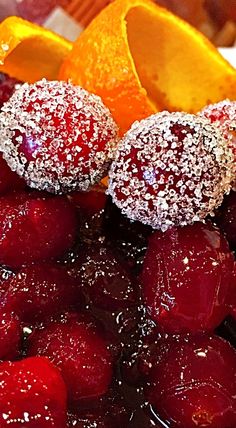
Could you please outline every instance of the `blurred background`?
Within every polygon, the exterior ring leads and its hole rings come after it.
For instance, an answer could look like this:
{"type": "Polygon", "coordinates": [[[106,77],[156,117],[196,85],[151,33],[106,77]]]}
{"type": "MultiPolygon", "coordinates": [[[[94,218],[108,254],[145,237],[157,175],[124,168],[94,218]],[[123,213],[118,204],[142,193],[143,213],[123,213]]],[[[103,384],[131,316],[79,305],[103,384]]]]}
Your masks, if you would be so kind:
{"type": "MultiPolygon", "coordinates": [[[[234,46],[236,39],[236,0],[156,0],[156,3],[162,5],[192,24],[202,32],[217,46],[234,46]]],[[[43,25],[49,22],[51,26],[55,25],[55,21],[62,18],[64,13],[74,20],[78,23],[78,33],[82,28],[86,27],[96,14],[104,7],[113,0],[0,0],[0,21],[9,15],[18,15],[43,25]]]]}

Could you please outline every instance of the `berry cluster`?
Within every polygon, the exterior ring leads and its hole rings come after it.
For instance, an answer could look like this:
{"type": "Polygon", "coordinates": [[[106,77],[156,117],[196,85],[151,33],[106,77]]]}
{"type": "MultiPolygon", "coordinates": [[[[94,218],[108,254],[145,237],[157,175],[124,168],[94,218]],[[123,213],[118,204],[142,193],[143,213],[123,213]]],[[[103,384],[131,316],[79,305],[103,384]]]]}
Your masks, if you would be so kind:
{"type": "Polygon", "coordinates": [[[24,84],[15,90],[15,81],[5,76],[0,78],[0,153],[0,327],[0,428],[149,428],[153,427],[188,428],[235,428],[236,424],[236,332],[236,267],[234,257],[236,246],[236,195],[231,189],[235,181],[235,132],[236,114],[235,103],[227,101],[205,108],[198,115],[162,112],[134,124],[118,143],[118,128],[100,98],[70,83],[41,81],[34,84],[24,84]],[[109,170],[109,183],[107,193],[100,181],[109,170]]]}

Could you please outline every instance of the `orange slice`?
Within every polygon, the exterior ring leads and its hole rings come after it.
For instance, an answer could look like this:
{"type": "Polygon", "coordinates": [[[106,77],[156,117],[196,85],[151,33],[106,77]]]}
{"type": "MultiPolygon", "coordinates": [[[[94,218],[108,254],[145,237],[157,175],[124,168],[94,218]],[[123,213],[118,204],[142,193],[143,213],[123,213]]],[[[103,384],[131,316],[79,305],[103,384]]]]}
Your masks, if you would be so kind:
{"type": "Polygon", "coordinates": [[[72,50],[65,60],[60,70],[59,77],[64,80],[71,79],[75,84],[79,84],[88,90],[101,96],[104,102],[110,109],[122,132],[126,131],[135,120],[143,118],[158,110],[167,109],[171,111],[180,110],[195,112],[209,102],[215,102],[227,97],[236,99],[236,70],[221,56],[213,45],[201,34],[188,24],[165,9],[147,0],[116,0],[101,12],[85,30],[74,44],[72,50]]]}
{"type": "Polygon", "coordinates": [[[59,36],[43,28],[17,17],[9,17],[0,24],[0,70],[20,80],[31,82],[36,81],[44,77],[50,80],[57,78],[59,69],[65,57],[70,51],[72,47],[71,43],[59,36]]]}

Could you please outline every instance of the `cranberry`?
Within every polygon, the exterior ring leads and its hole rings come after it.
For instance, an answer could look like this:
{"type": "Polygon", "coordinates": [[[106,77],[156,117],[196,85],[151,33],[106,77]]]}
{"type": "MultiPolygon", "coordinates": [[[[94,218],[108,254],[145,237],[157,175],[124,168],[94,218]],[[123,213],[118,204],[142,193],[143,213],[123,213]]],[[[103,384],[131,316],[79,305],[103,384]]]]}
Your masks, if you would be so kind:
{"type": "Polygon", "coordinates": [[[83,192],[79,191],[70,193],[69,198],[72,203],[84,217],[92,216],[99,213],[104,209],[106,202],[107,198],[105,192],[106,188],[97,185],[94,189],[87,192],[83,192]]]}
{"type": "Polygon", "coordinates": [[[22,334],[20,322],[18,317],[9,312],[5,312],[1,307],[0,314],[0,360],[13,360],[19,356],[21,337],[22,334]]]}
{"type": "Polygon", "coordinates": [[[96,412],[88,412],[90,411],[83,413],[79,412],[79,414],[71,413],[69,413],[68,418],[68,427],[75,428],[90,428],[94,427],[99,428],[111,428],[110,424],[108,424],[105,417],[100,414],[96,414],[96,412]]]}
{"type": "Polygon", "coordinates": [[[132,306],[137,302],[138,296],[136,282],[127,265],[109,246],[96,244],[98,245],[89,246],[85,249],[72,269],[72,274],[79,279],[78,280],[81,285],[84,292],[87,296],[89,301],[95,305],[106,310],[115,310],[132,306]]]}
{"type": "Polygon", "coordinates": [[[2,299],[2,297],[7,290],[9,286],[9,279],[15,275],[15,272],[14,272],[10,269],[3,266],[0,266],[0,302],[2,299]]]}
{"type": "Polygon", "coordinates": [[[118,134],[117,128],[108,109],[104,105],[101,99],[81,88],[70,83],[54,81],[50,82],[45,80],[29,85],[24,83],[4,106],[4,110],[0,116],[0,147],[9,166],[20,175],[24,177],[30,187],[55,193],[60,193],[78,189],[84,191],[97,182],[105,175],[107,169],[117,142],[118,134]]]}
{"type": "Polygon", "coordinates": [[[65,428],[66,424],[66,391],[64,383],[59,372],[47,359],[35,357],[12,363],[6,362],[0,364],[0,424],[1,428],[17,428],[20,426],[30,428],[65,428]]]}
{"type": "Polygon", "coordinates": [[[60,368],[68,390],[70,401],[75,402],[79,399],[100,396],[106,392],[111,381],[112,375],[112,358],[105,341],[92,321],[88,321],[82,317],[70,317],[62,322],[54,322],[47,324],[46,329],[37,331],[32,338],[29,348],[29,355],[48,356],[54,364],[60,368]]]}
{"type": "Polygon", "coordinates": [[[205,117],[210,120],[210,122],[215,124],[224,134],[229,143],[229,145],[233,150],[235,157],[236,155],[236,141],[235,137],[236,127],[236,101],[231,101],[227,99],[217,103],[209,105],[203,108],[199,114],[200,116],[205,117]]]}
{"type": "Polygon", "coordinates": [[[16,85],[22,83],[17,80],[3,73],[0,73],[0,110],[5,102],[7,102],[14,92],[16,88],[16,85]]]}
{"type": "Polygon", "coordinates": [[[232,191],[231,192],[228,196],[225,196],[224,201],[222,205],[219,209],[216,215],[215,220],[217,224],[224,234],[225,234],[228,241],[234,250],[235,247],[236,249],[236,192],[232,191]]]}
{"type": "Polygon", "coordinates": [[[112,197],[114,203],[132,220],[137,220],[149,225],[156,229],[166,230],[172,226],[189,224],[203,219],[221,204],[224,194],[229,191],[232,178],[232,153],[225,143],[225,139],[216,126],[210,124],[207,119],[184,113],[175,113],[161,112],[134,124],[124,137],[118,147],[110,172],[109,193],[112,197]]]}
{"type": "Polygon", "coordinates": [[[8,280],[8,288],[2,298],[4,308],[18,314],[21,319],[25,322],[32,323],[36,321],[42,321],[67,309],[78,303],[81,299],[78,289],[76,281],[68,275],[67,270],[59,265],[47,264],[43,265],[35,265],[22,268],[17,274],[8,280]]]}
{"type": "Polygon", "coordinates": [[[150,385],[146,387],[146,396],[164,420],[171,423],[171,427],[188,428],[204,427],[219,428],[234,428],[236,424],[236,380],[235,376],[236,356],[236,351],[224,340],[215,336],[201,336],[188,338],[170,339],[160,344],[156,351],[156,362],[153,366],[150,373],[150,385]]]}
{"type": "Polygon", "coordinates": [[[157,231],[151,236],[141,276],[143,287],[143,294],[149,314],[165,332],[177,333],[182,332],[195,332],[215,329],[229,312],[227,301],[227,295],[231,287],[234,265],[233,256],[229,250],[227,241],[217,228],[209,222],[205,224],[197,223],[181,228],[173,228],[164,233],[157,231]]]}
{"type": "Polygon", "coordinates": [[[6,162],[3,158],[1,154],[0,157],[0,195],[4,194],[13,190],[20,190],[24,189],[25,185],[25,182],[14,172],[10,169],[6,162]]]}
{"type": "Polygon", "coordinates": [[[74,209],[65,197],[54,197],[44,196],[34,192],[30,194],[23,193],[10,195],[0,198],[0,263],[4,264],[11,267],[19,267],[24,264],[46,259],[60,257],[66,250],[72,246],[76,237],[77,225],[76,215],[74,209]]]}

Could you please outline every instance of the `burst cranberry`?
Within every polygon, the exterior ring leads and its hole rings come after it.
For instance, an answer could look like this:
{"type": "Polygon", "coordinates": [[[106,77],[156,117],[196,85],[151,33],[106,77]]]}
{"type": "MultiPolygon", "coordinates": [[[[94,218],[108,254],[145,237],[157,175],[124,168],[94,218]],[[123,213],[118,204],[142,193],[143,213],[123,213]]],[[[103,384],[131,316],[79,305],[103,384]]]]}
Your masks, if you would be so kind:
{"type": "Polygon", "coordinates": [[[21,339],[21,329],[20,322],[16,315],[9,312],[5,312],[1,307],[0,314],[0,360],[12,360],[19,356],[20,345],[21,339]]]}
{"type": "Polygon", "coordinates": [[[14,194],[0,198],[0,263],[8,266],[15,267],[28,263],[46,259],[60,257],[74,242],[76,235],[77,224],[76,215],[74,209],[66,198],[62,197],[47,197],[35,192],[31,194],[22,193],[20,194],[14,194]]]}
{"type": "Polygon", "coordinates": [[[236,379],[235,375],[236,359],[236,352],[226,341],[217,337],[200,336],[194,338],[165,341],[156,351],[157,355],[156,362],[151,369],[150,376],[151,385],[146,388],[147,396],[150,401],[164,419],[171,422],[171,426],[182,428],[208,427],[213,428],[234,428],[236,424],[236,379]]]}
{"type": "Polygon", "coordinates": [[[5,74],[1,73],[0,74],[0,110],[5,102],[7,102],[12,95],[16,89],[16,85],[20,83],[19,81],[14,78],[12,78],[5,74]]]}
{"type": "Polygon", "coordinates": [[[158,231],[151,236],[141,277],[143,286],[143,294],[149,314],[165,332],[194,332],[215,329],[229,312],[227,304],[227,295],[231,287],[234,264],[233,256],[229,250],[227,241],[217,228],[209,222],[207,224],[199,223],[181,228],[174,228],[164,233],[158,231]]]}
{"type": "Polygon", "coordinates": [[[56,193],[66,192],[77,189],[84,191],[97,182],[105,174],[112,156],[114,148],[117,142],[117,128],[108,109],[104,105],[99,97],[91,94],[79,87],[69,83],[54,81],[50,82],[45,79],[32,85],[25,84],[21,86],[4,106],[0,118],[0,148],[9,166],[27,181],[28,185],[35,188],[56,193]]]}
{"type": "Polygon", "coordinates": [[[46,264],[44,265],[35,265],[23,268],[17,274],[8,280],[8,288],[2,298],[2,303],[5,309],[18,314],[21,320],[25,322],[32,323],[35,321],[42,321],[61,312],[66,310],[81,301],[77,285],[75,280],[69,276],[65,268],[58,265],[46,264]]]}
{"type": "Polygon", "coordinates": [[[215,220],[217,224],[224,234],[225,234],[228,241],[232,247],[232,248],[236,248],[236,192],[232,191],[229,195],[224,198],[224,201],[217,213],[215,220]]]}
{"type": "Polygon", "coordinates": [[[72,274],[76,276],[81,285],[84,292],[88,297],[89,301],[101,308],[108,310],[114,310],[129,307],[135,304],[137,300],[137,289],[134,278],[125,263],[106,245],[93,245],[95,246],[90,246],[82,253],[74,267],[72,267],[72,274]]]}
{"type": "Polygon", "coordinates": [[[69,318],[63,322],[53,322],[48,324],[45,330],[36,332],[32,338],[29,350],[29,355],[37,355],[49,357],[54,364],[60,368],[64,379],[67,386],[70,400],[75,402],[79,399],[99,396],[106,392],[111,381],[112,373],[112,358],[105,341],[96,328],[93,322],[89,322],[79,317],[69,318]]]}
{"type": "Polygon", "coordinates": [[[12,363],[6,362],[0,364],[0,424],[1,428],[17,428],[20,426],[30,428],[66,428],[66,391],[64,383],[59,372],[47,359],[35,357],[12,363]]]}
{"type": "Polygon", "coordinates": [[[221,204],[224,194],[229,191],[232,178],[232,170],[233,156],[223,136],[216,126],[210,124],[207,119],[184,113],[175,113],[161,112],[134,124],[124,137],[119,145],[110,171],[109,192],[115,204],[132,220],[138,220],[153,227],[164,231],[173,226],[189,224],[203,219],[221,204]]]}

